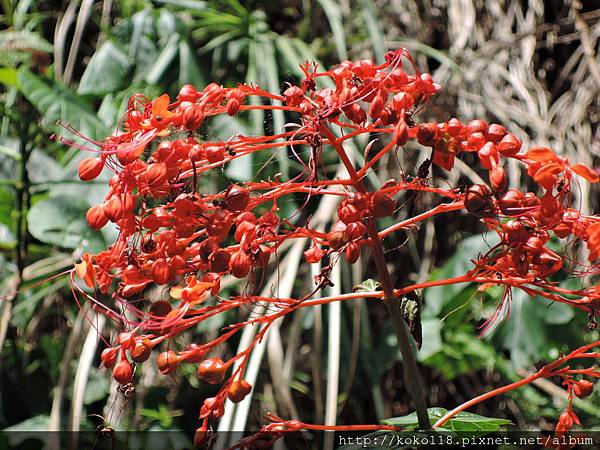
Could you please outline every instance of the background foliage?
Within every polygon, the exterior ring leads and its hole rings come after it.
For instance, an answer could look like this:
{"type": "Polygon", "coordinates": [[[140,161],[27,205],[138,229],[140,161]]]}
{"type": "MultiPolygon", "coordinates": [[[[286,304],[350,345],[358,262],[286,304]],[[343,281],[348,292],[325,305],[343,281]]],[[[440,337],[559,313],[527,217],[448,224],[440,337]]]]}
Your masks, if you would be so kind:
{"type": "MultiPolygon", "coordinates": [[[[66,277],[43,281],[68,268],[84,249],[99,250],[114,237],[115,230],[91,231],[84,219],[86,209],[104,198],[106,179],[82,185],[75,174],[79,160],[86,156],[49,138],[54,133],[82,141],[55,123],[68,123],[90,139],[101,139],[116,127],[130,95],[139,91],[151,97],[166,91],[173,95],[187,82],[201,87],[212,81],[229,86],[245,80],[277,92],[300,73],[297,64],[308,59],[329,66],[347,58],[381,60],[388,49],[406,46],[445,89],[419,118],[480,117],[506,125],[524,141],[550,146],[573,160],[593,166],[600,154],[598,129],[600,74],[596,52],[600,28],[600,9],[567,6],[561,1],[510,1],[322,0],[314,1],[160,0],[49,1],[1,0],[0,55],[0,288],[4,294],[0,307],[0,428],[11,430],[97,428],[100,414],[116,429],[181,429],[181,435],[170,434],[172,448],[188,445],[198,405],[211,391],[198,383],[190,368],[165,378],[146,365],[135,397],[123,405],[107,372],[98,368],[99,347],[96,328],[108,337],[116,332],[98,322],[92,328],[71,296],[66,277]]],[[[265,411],[298,416],[306,421],[321,422],[327,402],[325,376],[339,378],[338,423],[368,423],[409,413],[412,407],[402,384],[400,361],[392,328],[381,305],[358,303],[300,314],[275,329],[268,343],[268,357],[255,359],[262,371],[250,411],[227,411],[228,423],[255,428],[265,411]],[[327,350],[327,331],[338,318],[342,326],[339,356],[327,350]],[[326,370],[336,355],[341,363],[337,373],[326,370]]],[[[449,408],[482,392],[514,380],[569,349],[599,337],[597,331],[586,332],[587,318],[564,306],[515,295],[506,322],[482,339],[478,329],[494,310],[502,292],[491,289],[481,293],[466,285],[431,289],[424,293],[422,364],[431,405],[449,408]]],[[[394,264],[397,285],[462,274],[492,242],[473,221],[457,214],[430,223],[389,243],[388,260],[394,264]]],[[[502,399],[480,405],[472,412],[510,419],[519,429],[548,428],[566,401],[566,391],[549,381],[540,381],[502,399]]],[[[231,180],[295,174],[295,162],[280,154],[273,160],[243,161],[229,165],[222,175],[201,181],[211,191],[231,180]]],[[[262,133],[279,129],[287,122],[283,112],[265,115],[257,110],[250,115],[220,121],[206,132],[224,140],[236,133],[262,133]]],[[[426,156],[409,147],[377,175],[382,181],[414,170],[426,156]]],[[[294,252],[285,256],[287,270],[279,282],[301,289],[312,277],[307,268],[294,263],[294,252]]],[[[600,425],[600,395],[596,392],[590,399],[576,401],[577,412],[590,427],[600,425]]],[[[342,291],[369,277],[368,263],[361,269],[342,268],[342,291]]],[[[598,209],[598,194],[583,184],[576,195],[585,213],[598,209]]],[[[480,179],[467,160],[458,163],[461,173],[449,184],[475,184],[480,179]]],[[[218,319],[196,330],[195,340],[215,333],[224,323],[218,319]]],[[[424,194],[406,207],[408,214],[426,208],[432,200],[424,194]]],[[[522,185],[519,168],[509,168],[511,184],[522,185]]],[[[358,159],[365,142],[356,142],[358,159]]],[[[222,348],[223,354],[233,354],[236,348],[222,348]]],[[[586,280],[561,280],[575,285],[586,280]]],[[[231,283],[231,292],[244,288],[231,283]]]]}

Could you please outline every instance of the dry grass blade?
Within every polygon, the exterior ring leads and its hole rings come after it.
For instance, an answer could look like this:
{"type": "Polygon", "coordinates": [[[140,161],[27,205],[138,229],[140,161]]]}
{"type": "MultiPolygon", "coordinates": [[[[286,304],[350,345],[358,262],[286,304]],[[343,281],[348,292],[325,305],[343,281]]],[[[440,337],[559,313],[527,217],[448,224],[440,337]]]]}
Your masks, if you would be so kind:
{"type": "Polygon", "coordinates": [[[73,398],[70,416],[70,423],[69,430],[73,432],[71,435],[71,448],[77,448],[78,433],[81,423],[84,398],[90,372],[94,359],[98,343],[100,339],[100,335],[106,323],[106,316],[99,314],[95,314],[90,320],[92,321],[83,345],[79,359],[75,377],[73,392],[73,398]]]}
{"type": "MultiPolygon", "coordinates": [[[[84,330],[85,318],[85,312],[80,311],[78,315],[72,330],[68,337],[61,363],[58,382],[54,389],[52,405],[50,417],[49,431],[62,431],[61,421],[63,402],[66,386],[71,374],[71,362],[75,356],[76,350],[84,330]]],[[[58,433],[49,433],[48,450],[60,450],[60,442],[58,433]]]]}
{"type": "Polygon", "coordinates": [[[71,81],[81,41],[85,27],[89,19],[94,0],[83,0],[82,4],[80,8],[76,23],[75,30],[71,44],[68,57],[63,76],[63,82],[68,85],[71,81]]]}
{"type": "MultiPolygon", "coordinates": [[[[328,305],[328,343],[327,366],[327,376],[325,406],[325,425],[336,425],[338,410],[338,400],[339,380],[340,358],[341,342],[340,338],[341,332],[341,302],[333,302],[328,305]]],[[[339,263],[334,265],[331,274],[331,280],[333,285],[330,289],[328,295],[335,296],[341,294],[341,267],[339,263]]],[[[332,450],[335,446],[334,437],[334,433],[326,433],[324,443],[324,450],[332,450]]]]}

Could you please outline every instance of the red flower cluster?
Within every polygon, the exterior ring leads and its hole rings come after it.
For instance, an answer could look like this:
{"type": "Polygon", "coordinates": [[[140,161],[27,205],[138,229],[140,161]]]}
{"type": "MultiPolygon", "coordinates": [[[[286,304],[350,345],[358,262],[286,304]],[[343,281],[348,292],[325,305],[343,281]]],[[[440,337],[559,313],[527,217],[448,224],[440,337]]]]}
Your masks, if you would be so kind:
{"type": "MultiPolygon", "coordinates": [[[[116,342],[102,353],[102,361],[120,384],[132,383],[133,364],[145,362],[157,346],[211,317],[259,299],[247,294],[212,302],[208,296],[219,296],[222,277],[246,278],[254,268],[269,267],[279,246],[292,239],[306,239],[313,243],[304,253],[306,262],[316,264],[327,254],[334,265],[342,254],[348,263],[357,262],[363,248],[377,251],[386,235],[441,213],[463,209],[499,234],[501,242],[484,255],[467,275],[394,290],[398,297],[410,291],[429,286],[466,282],[502,285],[570,304],[594,314],[600,298],[598,287],[574,291],[559,288],[547,278],[566,266],[563,257],[546,246],[553,232],[562,239],[571,236],[588,244],[592,264],[600,257],[600,217],[584,215],[572,207],[570,192],[574,174],[595,183],[599,174],[584,166],[570,163],[547,148],[532,148],[522,153],[520,140],[500,125],[477,120],[464,124],[455,118],[443,123],[415,123],[417,111],[440,89],[429,74],[420,74],[405,49],[388,53],[385,64],[377,65],[369,60],[343,63],[333,70],[318,72],[315,65],[301,65],[305,78],[297,85],[291,85],[280,95],[247,84],[228,89],[212,83],[200,91],[186,84],[173,102],[166,93],[152,101],[141,95],[132,96],[120,129],[98,145],[97,157],[83,159],[78,174],[83,181],[95,179],[105,168],[113,173],[104,203],[91,207],[86,216],[91,228],[100,229],[110,221],[119,228],[119,237],[109,248],[95,255],[85,254],[73,271],[90,287],[105,295],[111,293],[115,308],[97,300],[74,282],[77,292],[93,302],[123,329],[116,342]],[[262,151],[277,151],[296,156],[305,170],[292,180],[249,181],[214,194],[198,192],[198,180],[211,170],[218,170],[232,160],[262,151]],[[226,142],[207,140],[199,131],[204,123],[221,114],[233,115],[252,109],[281,109],[298,121],[296,129],[263,136],[235,136],[226,142]],[[282,197],[300,193],[309,196],[334,196],[340,200],[336,220],[325,233],[283,216],[277,206],[282,197]],[[369,189],[363,178],[383,157],[410,143],[431,154],[414,178],[406,176],[369,189]],[[488,172],[489,184],[475,184],[463,190],[433,186],[429,177],[430,164],[452,171],[457,156],[474,152],[482,169],[488,172]],[[394,216],[401,205],[396,199],[400,192],[428,191],[450,201],[379,232],[377,219],[394,216]],[[343,143],[361,135],[389,135],[389,141],[357,168],[346,151],[343,143]],[[539,186],[542,194],[508,188],[505,160],[516,159],[539,186]],[[349,176],[327,180],[318,172],[323,151],[335,152],[349,176]],[[146,288],[156,285],[170,286],[168,298],[150,303],[144,295],[146,288]],[[293,149],[303,146],[310,150],[309,161],[302,160],[293,149]],[[330,77],[336,89],[318,88],[321,77],[330,77]],[[259,104],[245,102],[251,96],[260,97],[259,104]],[[263,105],[274,99],[282,105],[263,105]],[[402,61],[411,63],[407,72],[402,61]],[[332,129],[343,130],[338,137],[332,129]]],[[[196,435],[197,444],[206,438],[211,422],[223,416],[225,398],[238,403],[253,390],[243,377],[250,352],[274,320],[302,307],[360,297],[383,298],[384,291],[309,300],[316,290],[297,299],[259,298],[273,305],[276,312],[230,325],[215,340],[178,350],[166,349],[155,360],[162,375],[174,372],[181,363],[196,364],[198,377],[208,383],[222,385],[216,396],[205,400],[198,415],[203,422],[196,435]],[[226,361],[209,353],[248,324],[259,322],[266,324],[247,350],[226,361]]],[[[583,381],[570,385],[577,396],[589,391],[583,381]]],[[[325,268],[317,280],[321,284],[329,282],[325,268]]]]}

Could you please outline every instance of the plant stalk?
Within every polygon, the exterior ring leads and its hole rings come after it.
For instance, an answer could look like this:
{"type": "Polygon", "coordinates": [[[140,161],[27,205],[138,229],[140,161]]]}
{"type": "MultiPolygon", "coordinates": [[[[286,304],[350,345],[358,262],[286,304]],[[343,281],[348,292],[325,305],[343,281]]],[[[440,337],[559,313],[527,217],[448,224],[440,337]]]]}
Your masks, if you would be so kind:
{"type": "MultiPolygon", "coordinates": [[[[384,302],[391,317],[403,361],[405,384],[413,399],[420,429],[425,430],[431,429],[431,425],[429,420],[426,401],[420,373],[413,350],[408,331],[398,300],[394,294],[394,285],[386,263],[382,240],[379,236],[375,219],[371,218],[366,221],[367,232],[372,242],[372,254],[385,296],[384,302]]],[[[357,172],[338,139],[329,128],[323,125],[320,130],[330,141],[348,172],[356,190],[362,193],[368,192],[357,172]]]]}

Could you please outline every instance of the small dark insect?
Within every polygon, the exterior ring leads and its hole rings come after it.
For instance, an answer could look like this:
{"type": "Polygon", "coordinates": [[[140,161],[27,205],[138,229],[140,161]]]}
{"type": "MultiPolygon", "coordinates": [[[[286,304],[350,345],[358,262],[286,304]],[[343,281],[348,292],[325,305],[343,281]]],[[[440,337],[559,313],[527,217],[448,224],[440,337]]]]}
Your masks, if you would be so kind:
{"type": "Polygon", "coordinates": [[[429,175],[429,171],[432,163],[431,159],[428,158],[423,161],[417,170],[417,178],[422,179],[426,179],[429,175]]]}
{"type": "Polygon", "coordinates": [[[363,86],[364,84],[363,80],[357,75],[355,74],[353,74],[351,80],[354,85],[358,87],[359,86],[363,86]]]}
{"type": "Polygon", "coordinates": [[[409,128],[413,128],[417,125],[414,120],[414,115],[419,113],[422,108],[422,96],[418,96],[415,102],[405,114],[404,118],[405,122],[409,128]]]}
{"type": "Polygon", "coordinates": [[[230,156],[235,156],[236,154],[236,153],[235,149],[231,147],[228,143],[226,143],[224,148],[230,156]]]}

